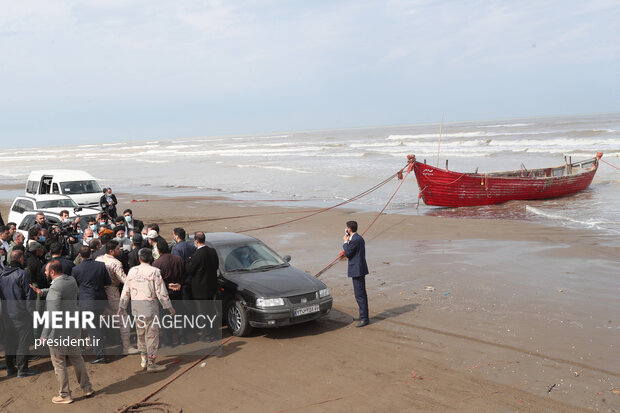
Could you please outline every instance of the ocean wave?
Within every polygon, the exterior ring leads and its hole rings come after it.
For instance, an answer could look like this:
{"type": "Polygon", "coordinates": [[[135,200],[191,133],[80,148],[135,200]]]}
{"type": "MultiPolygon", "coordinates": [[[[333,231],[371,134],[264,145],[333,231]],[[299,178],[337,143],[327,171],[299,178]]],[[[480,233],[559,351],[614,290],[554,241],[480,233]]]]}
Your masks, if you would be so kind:
{"type": "MultiPolygon", "coordinates": [[[[403,140],[401,141],[410,140],[439,139],[439,133],[422,133],[424,134],[406,135],[390,135],[385,139],[390,140],[403,140]]],[[[473,132],[466,132],[444,133],[441,134],[442,139],[447,138],[457,138],[461,139],[471,137],[485,136],[487,132],[479,131],[473,132]]]]}
{"type": "Polygon", "coordinates": [[[534,124],[532,123],[515,123],[511,124],[505,124],[487,125],[483,125],[479,127],[490,128],[511,127],[519,127],[530,126],[534,124]]]}
{"type": "Polygon", "coordinates": [[[170,149],[179,149],[197,147],[201,146],[203,145],[193,144],[175,144],[177,145],[173,145],[165,146],[165,149],[169,150],[170,149]]]}
{"type": "Polygon", "coordinates": [[[401,141],[397,141],[399,142],[386,142],[364,143],[354,143],[349,145],[349,147],[354,148],[369,148],[386,147],[390,147],[405,146],[405,144],[401,141]]]}
{"type": "Polygon", "coordinates": [[[316,172],[302,170],[291,168],[278,166],[266,165],[254,165],[240,164],[236,164],[238,165],[233,165],[240,168],[248,168],[267,169],[283,171],[288,172],[292,172],[304,174],[313,174],[316,172]]]}
{"type": "Polygon", "coordinates": [[[170,161],[168,160],[156,160],[150,159],[136,158],[135,161],[137,162],[150,163],[157,164],[170,163],[170,161]]]}
{"type": "Polygon", "coordinates": [[[526,206],[526,211],[549,219],[577,224],[590,228],[599,229],[604,229],[599,225],[606,223],[606,221],[594,219],[586,220],[577,219],[566,215],[557,214],[541,210],[541,209],[527,205],[526,206]]]}

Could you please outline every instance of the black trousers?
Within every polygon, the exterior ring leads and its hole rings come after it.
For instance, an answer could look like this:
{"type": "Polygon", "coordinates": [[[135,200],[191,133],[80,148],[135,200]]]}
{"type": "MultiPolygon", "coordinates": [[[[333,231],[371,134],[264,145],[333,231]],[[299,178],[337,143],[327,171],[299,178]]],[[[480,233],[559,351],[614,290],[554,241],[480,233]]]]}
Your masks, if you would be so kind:
{"type": "Polygon", "coordinates": [[[368,302],[365,283],[365,276],[360,276],[358,277],[352,277],[352,279],[355,297],[359,308],[359,315],[360,321],[369,321],[369,315],[368,302]]]}
{"type": "Polygon", "coordinates": [[[94,322],[95,328],[90,327],[92,326],[87,326],[86,330],[88,335],[91,339],[91,343],[93,352],[96,358],[103,358],[105,355],[105,340],[103,332],[100,327],[100,317],[103,315],[106,301],[102,301],[100,302],[96,302],[96,307],[86,308],[82,308],[82,311],[92,311],[94,314],[94,322]]]}
{"type": "Polygon", "coordinates": [[[7,370],[13,370],[17,367],[18,373],[28,369],[29,351],[30,344],[34,342],[33,337],[33,327],[30,318],[12,318],[4,316],[4,326],[5,350],[7,370]]]}
{"type": "MultiPolygon", "coordinates": [[[[162,326],[160,333],[161,341],[159,342],[163,345],[167,345],[172,346],[175,338],[176,338],[178,342],[185,341],[185,332],[183,327],[175,328],[165,328],[162,326]]],[[[172,305],[175,310],[177,315],[181,316],[187,314],[185,307],[184,301],[180,297],[171,298],[172,305]]],[[[167,310],[162,310],[160,305],[160,314],[167,314],[167,310]]]]}

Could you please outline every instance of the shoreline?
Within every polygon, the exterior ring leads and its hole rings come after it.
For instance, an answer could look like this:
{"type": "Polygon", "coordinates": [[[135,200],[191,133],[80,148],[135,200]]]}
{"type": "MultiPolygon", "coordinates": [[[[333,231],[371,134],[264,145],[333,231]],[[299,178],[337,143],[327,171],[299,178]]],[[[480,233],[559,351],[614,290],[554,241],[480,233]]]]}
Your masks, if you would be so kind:
{"type": "MultiPolygon", "coordinates": [[[[540,224],[508,220],[452,218],[391,214],[383,214],[365,236],[370,271],[367,281],[372,323],[363,329],[353,328],[357,309],[344,263],[339,263],[321,276],[334,296],[334,310],[323,321],[274,330],[256,330],[250,337],[234,338],[222,348],[222,356],[208,360],[207,368],[196,367],[157,396],[190,412],[200,409],[201,403],[190,396],[197,390],[206,392],[218,411],[249,410],[285,411],[321,401],[331,410],[375,411],[388,408],[396,411],[413,410],[489,411],[522,410],[570,411],[620,409],[620,397],[610,391],[620,388],[620,371],[617,367],[617,344],[620,340],[620,304],[617,299],[620,282],[615,276],[620,248],[604,245],[606,237],[593,231],[551,227],[540,224]],[[302,387],[294,386],[302,376],[308,378],[302,387]]],[[[180,221],[189,234],[195,231],[237,231],[299,218],[299,208],[261,205],[210,197],[149,197],[148,202],[128,202],[139,195],[118,194],[120,210],[131,208],[138,220],[161,223],[161,235],[170,241],[172,230],[180,221]],[[208,221],[198,220],[246,215],[253,217],[208,221]]],[[[314,275],[340,253],[344,221],[357,219],[361,233],[377,214],[338,208],[301,221],[250,233],[283,255],[292,255],[291,264],[314,275]]],[[[161,358],[171,371],[160,376],[136,373],[137,361],[130,356],[114,360],[111,365],[87,366],[94,385],[103,391],[92,399],[78,401],[77,406],[108,411],[139,399],[193,360],[161,358]]],[[[36,377],[43,390],[36,398],[12,401],[12,408],[23,410],[48,401],[55,389],[55,377],[48,371],[36,377]]],[[[4,381],[6,394],[18,394],[28,385],[22,381],[4,381]]],[[[43,359],[34,366],[43,367],[48,360],[43,359]]]]}

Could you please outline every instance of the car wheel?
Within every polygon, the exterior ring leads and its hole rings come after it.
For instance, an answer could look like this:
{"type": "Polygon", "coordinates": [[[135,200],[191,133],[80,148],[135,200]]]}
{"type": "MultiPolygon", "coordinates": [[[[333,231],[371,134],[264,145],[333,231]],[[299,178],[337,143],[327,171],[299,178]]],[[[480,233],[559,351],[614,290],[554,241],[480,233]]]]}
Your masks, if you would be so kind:
{"type": "Polygon", "coordinates": [[[236,300],[234,301],[230,301],[227,307],[227,324],[229,329],[234,336],[238,336],[240,337],[249,334],[252,328],[249,324],[247,313],[243,305],[240,301],[236,300]]]}

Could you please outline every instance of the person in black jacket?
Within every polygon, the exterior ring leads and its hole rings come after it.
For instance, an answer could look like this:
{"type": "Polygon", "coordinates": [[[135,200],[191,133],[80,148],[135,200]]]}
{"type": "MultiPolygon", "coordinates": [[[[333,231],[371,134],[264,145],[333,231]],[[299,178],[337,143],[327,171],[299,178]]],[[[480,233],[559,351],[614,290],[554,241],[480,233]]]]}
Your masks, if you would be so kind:
{"type": "Polygon", "coordinates": [[[33,340],[32,315],[36,298],[36,294],[31,287],[30,274],[24,268],[24,253],[19,250],[15,250],[11,253],[9,266],[0,274],[0,299],[2,303],[5,349],[7,369],[7,377],[16,374],[20,377],[27,377],[36,374],[35,370],[29,369],[28,365],[29,357],[27,353],[29,345],[33,340]]]}
{"type": "Polygon", "coordinates": [[[124,209],[123,213],[127,229],[126,233],[129,234],[129,230],[133,230],[134,234],[138,234],[142,232],[144,225],[143,221],[134,218],[133,213],[131,209],[124,209]]]}
{"type": "Polygon", "coordinates": [[[101,198],[99,203],[103,213],[107,213],[113,220],[117,217],[117,213],[116,209],[117,201],[116,196],[112,192],[112,188],[103,188],[103,194],[101,198]]]}
{"type": "Polygon", "coordinates": [[[45,262],[44,257],[45,251],[43,246],[38,241],[29,241],[25,260],[26,262],[26,269],[29,273],[32,282],[37,288],[43,289],[48,287],[48,282],[43,271],[45,262]]]}
{"type": "MultiPolygon", "coordinates": [[[[191,256],[186,266],[186,270],[187,278],[190,279],[193,298],[196,302],[198,314],[214,314],[214,300],[216,299],[218,283],[217,280],[217,271],[219,264],[218,256],[215,249],[205,245],[205,234],[202,232],[196,232],[194,236],[194,241],[197,249],[191,256]]],[[[210,341],[214,338],[208,334],[203,334],[200,340],[210,341]]]]}
{"type": "Polygon", "coordinates": [[[128,264],[129,268],[136,267],[134,266],[140,265],[139,256],[139,251],[142,247],[143,241],[143,236],[139,233],[135,233],[132,239],[132,249],[128,255],[128,264]]]}
{"type": "MultiPolygon", "coordinates": [[[[50,246],[50,251],[51,257],[50,261],[52,260],[56,260],[60,262],[62,266],[63,274],[71,275],[72,270],[74,266],[73,262],[65,257],[61,256],[62,250],[62,245],[58,242],[53,242],[50,246]]],[[[45,265],[42,270],[45,271],[45,265]]]]}
{"type": "Polygon", "coordinates": [[[355,327],[363,327],[369,324],[369,316],[368,301],[365,283],[365,277],[369,272],[365,256],[365,242],[362,236],[357,233],[357,221],[348,221],[346,224],[343,248],[345,255],[348,260],[348,275],[352,280],[355,296],[359,309],[359,323],[355,327]]]}
{"type": "Polygon", "coordinates": [[[217,292],[217,271],[219,263],[216,251],[212,248],[205,245],[205,233],[196,231],[194,240],[197,250],[191,256],[186,266],[187,275],[191,278],[192,292],[195,300],[213,300],[217,292]]]}
{"type": "MultiPolygon", "coordinates": [[[[91,250],[88,246],[83,246],[80,251],[82,262],[73,268],[71,275],[75,278],[78,285],[79,308],[83,311],[90,311],[94,312],[96,321],[100,316],[104,311],[108,304],[107,294],[104,287],[111,284],[111,279],[104,263],[95,260],[91,258],[91,250]]],[[[87,331],[93,342],[99,344],[93,346],[93,351],[96,358],[90,363],[105,363],[104,345],[103,334],[98,327],[98,323],[94,323],[96,328],[88,328],[87,331]]]]}

